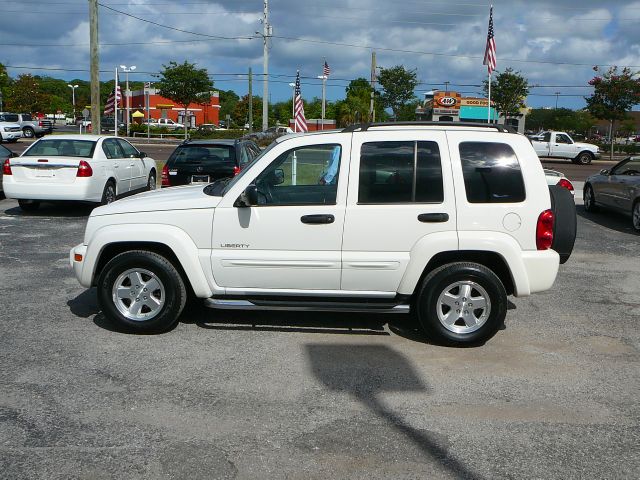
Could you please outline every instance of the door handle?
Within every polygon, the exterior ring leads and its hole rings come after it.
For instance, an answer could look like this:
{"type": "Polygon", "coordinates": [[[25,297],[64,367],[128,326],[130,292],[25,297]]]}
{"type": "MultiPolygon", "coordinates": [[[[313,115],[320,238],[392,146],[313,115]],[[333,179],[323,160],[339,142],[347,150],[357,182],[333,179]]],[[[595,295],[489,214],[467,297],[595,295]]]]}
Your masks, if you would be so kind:
{"type": "Polygon", "coordinates": [[[424,213],[418,215],[418,221],[425,223],[436,223],[447,222],[449,219],[449,215],[446,213],[424,213]]]}
{"type": "Polygon", "coordinates": [[[311,215],[305,215],[301,217],[301,222],[308,224],[329,224],[334,223],[335,219],[334,215],[328,214],[315,214],[311,215]]]}
{"type": "Polygon", "coordinates": [[[119,168],[119,166],[116,162],[116,164],[114,164],[114,168],[119,168]]]}

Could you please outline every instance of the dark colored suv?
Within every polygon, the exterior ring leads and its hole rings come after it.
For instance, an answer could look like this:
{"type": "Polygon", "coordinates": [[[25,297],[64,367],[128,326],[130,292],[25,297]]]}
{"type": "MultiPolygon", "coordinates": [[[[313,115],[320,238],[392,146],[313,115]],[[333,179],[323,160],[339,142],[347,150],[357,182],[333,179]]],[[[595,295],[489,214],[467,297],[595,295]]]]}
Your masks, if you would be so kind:
{"type": "Polygon", "coordinates": [[[222,140],[188,140],[179,145],[170,156],[162,170],[162,186],[166,187],[196,183],[208,183],[223,178],[229,178],[239,173],[241,169],[262,152],[255,142],[248,140],[222,140]]]}

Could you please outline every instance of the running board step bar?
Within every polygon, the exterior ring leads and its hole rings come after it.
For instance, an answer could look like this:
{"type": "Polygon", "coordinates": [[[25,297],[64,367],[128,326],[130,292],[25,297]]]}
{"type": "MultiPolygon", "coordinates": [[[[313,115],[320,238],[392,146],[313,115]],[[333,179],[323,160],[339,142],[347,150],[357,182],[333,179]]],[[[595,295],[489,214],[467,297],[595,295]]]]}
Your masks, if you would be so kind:
{"type": "Polygon", "coordinates": [[[287,301],[231,299],[209,298],[204,301],[205,306],[209,308],[233,310],[268,310],[301,311],[336,312],[373,313],[404,314],[409,313],[410,307],[408,304],[375,303],[341,302],[303,302],[287,301]]]}

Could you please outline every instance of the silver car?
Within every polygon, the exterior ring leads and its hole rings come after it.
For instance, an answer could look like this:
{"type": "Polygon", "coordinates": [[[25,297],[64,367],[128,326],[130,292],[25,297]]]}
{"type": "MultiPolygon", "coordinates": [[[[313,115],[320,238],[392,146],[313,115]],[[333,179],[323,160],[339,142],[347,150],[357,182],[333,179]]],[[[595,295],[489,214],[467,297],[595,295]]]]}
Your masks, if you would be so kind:
{"type": "Polygon", "coordinates": [[[640,232],[640,157],[629,157],[616,164],[611,170],[603,169],[600,173],[587,178],[583,190],[585,211],[595,211],[600,207],[618,211],[631,216],[634,229],[640,232]]]}

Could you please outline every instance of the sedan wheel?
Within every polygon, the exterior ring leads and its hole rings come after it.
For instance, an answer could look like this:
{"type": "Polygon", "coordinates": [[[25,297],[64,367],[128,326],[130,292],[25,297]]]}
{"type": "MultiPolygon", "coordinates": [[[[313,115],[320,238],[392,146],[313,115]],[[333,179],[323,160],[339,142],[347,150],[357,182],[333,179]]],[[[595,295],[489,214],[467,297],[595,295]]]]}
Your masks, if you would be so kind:
{"type": "Polygon", "coordinates": [[[593,190],[590,184],[584,187],[583,198],[584,207],[587,212],[594,212],[598,209],[595,204],[595,198],[593,190]]]}
{"type": "Polygon", "coordinates": [[[112,182],[108,182],[105,186],[101,202],[101,205],[106,205],[111,203],[116,200],[116,190],[115,186],[112,182]]]}
{"type": "Polygon", "coordinates": [[[632,220],[633,226],[636,231],[640,231],[640,200],[638,200],[634,205],[632,211],[632,220]]]}
{"type": "Polygon", "coordinates": [[[154,173],[150,173],[148,180],[147,189],[147,190],[152,191],[150,190],[155,190],[157,186],[156,177],[154,173]]]}

